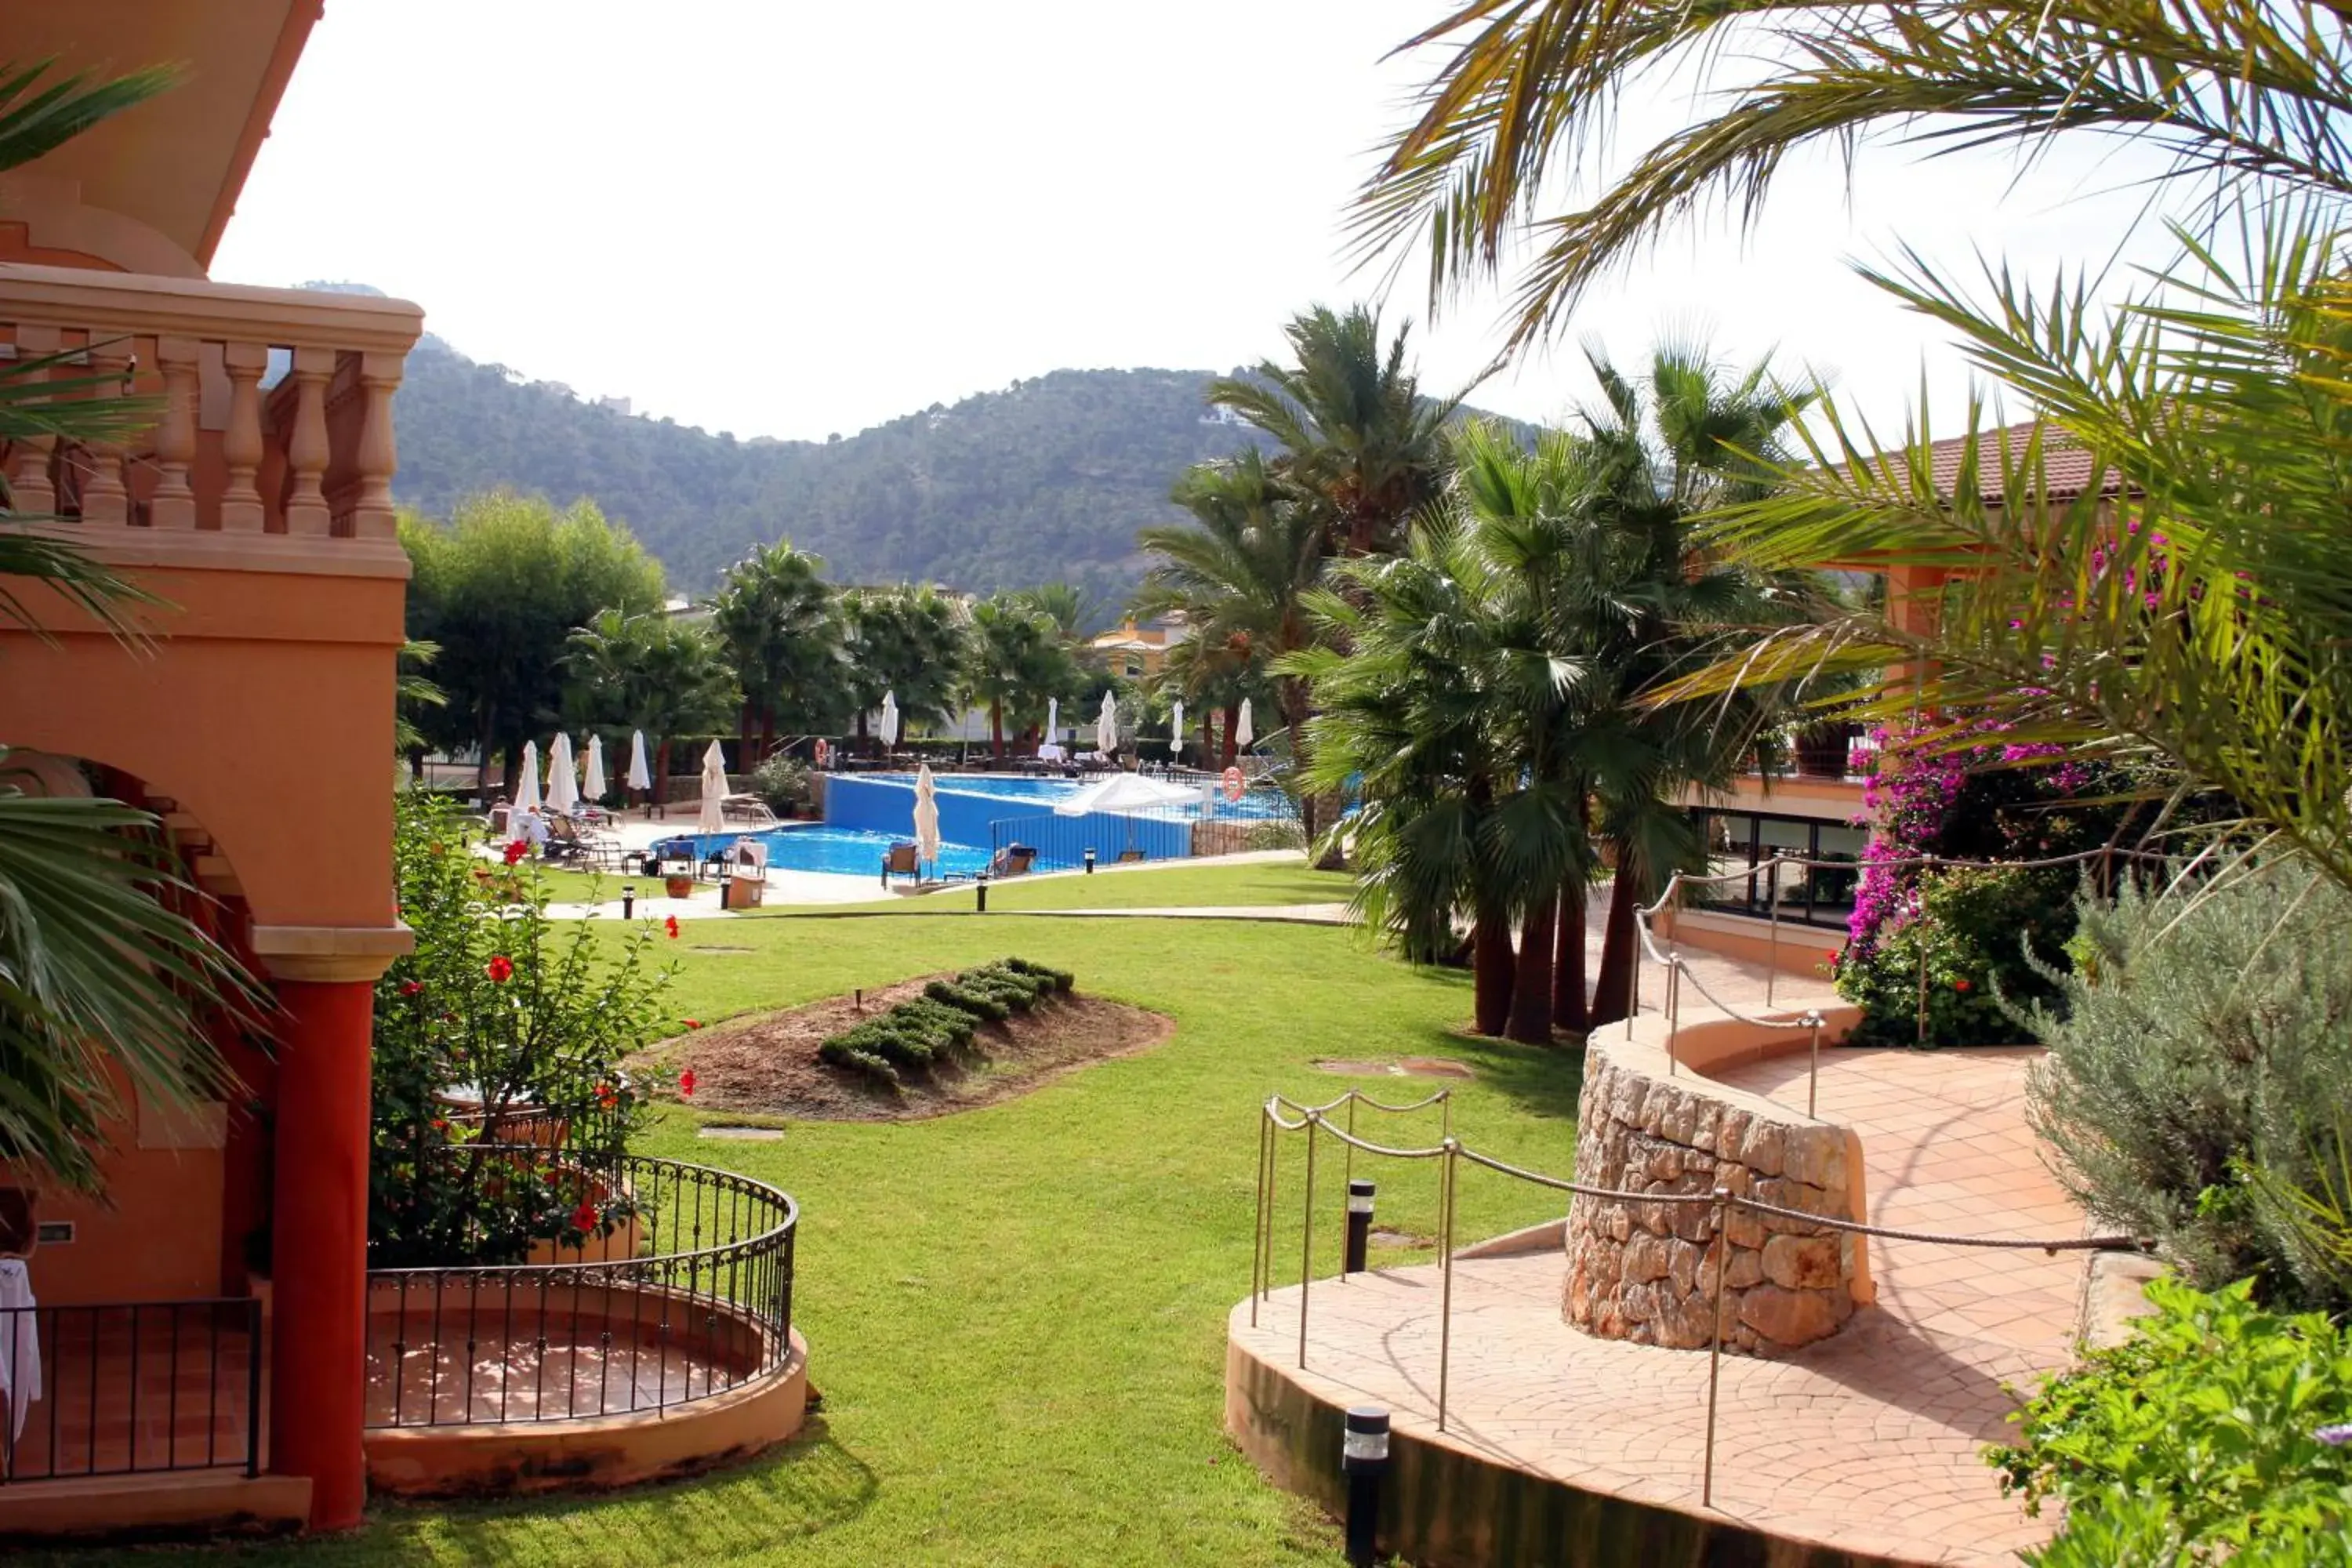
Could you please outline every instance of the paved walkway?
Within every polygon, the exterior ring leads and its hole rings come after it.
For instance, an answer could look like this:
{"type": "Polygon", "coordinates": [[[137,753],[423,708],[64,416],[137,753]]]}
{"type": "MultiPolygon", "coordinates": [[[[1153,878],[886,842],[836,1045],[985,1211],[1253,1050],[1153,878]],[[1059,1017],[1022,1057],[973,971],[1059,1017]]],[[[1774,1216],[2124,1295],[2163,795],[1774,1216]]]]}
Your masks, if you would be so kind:
{"type": "MultiPolygon", "coordinates": [[[[2064,1363],[2074,1328],[2084,1256],[1873,1241],[1871,1257],[1880,1299],[1833,1338],[1782,1361],[1723,1358],[1714,1497],[1717,1510],[1780,1534],[1919,1563],[2013,1564],[2015,1551],[2046,1539],[2050,1530],[2003,1498],[1979,1448],[2009,1436],[2007,1384],[2023,1386],[2064,1363]]],[[[1707,1355],[1591,1339],[1567,1327],[1560,1315],[1564,1262],[1551,1250],[1455,1264],[1449,1440],[1507,1464],[1642,1500],[1697,1511],[1705,1442],[1707,1355]]],[[[2021,1117],[2021,1084],[2031,1051],[1879,1052],[1826,1052],[1819,1088],[1823,1115],[1855,1125],[1864,1145],[1874,1222],[1968,1235],[2080,1236],[2083,1224],[2040,1167],[2021,1117]]],[[[1437,1270],[1423,1266],[1310,1288],[1307,1373],[1297,1373],[1299,1289],[1276,1291],[1251,1329],[1248,1302],[1234,1310],[1232,1333],[1244,1347],[1329,1401],[1386,1404],[1402,1428],[1433,1435],[1439,1332],[1437,1270]]],[[[1727,1080],[1801,1109],[1806,1064],[1798,1057],[1727,1072],[1727,1080]]]]}

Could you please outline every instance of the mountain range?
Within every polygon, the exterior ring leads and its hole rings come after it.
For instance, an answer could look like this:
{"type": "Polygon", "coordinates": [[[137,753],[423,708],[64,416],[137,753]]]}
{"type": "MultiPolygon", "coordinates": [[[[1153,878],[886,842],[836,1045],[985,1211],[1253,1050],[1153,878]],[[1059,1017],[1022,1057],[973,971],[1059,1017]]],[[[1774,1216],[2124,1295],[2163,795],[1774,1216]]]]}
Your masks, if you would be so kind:
{"type": "Polygon", "coordinates": [[[1258,434],[1203,401],[1212,371],[1060,370],[823,442],[739,438],[641,416],[468,357],[429,334],[410,355],[394,409],[399,447],[395,499],[437,517],[466,495],[500,485],[545,494],[561,504],[585,495],[633,531],[682,591],[705,591],[751,545],[781,538],[825,558],[829,576],[845,583],[930,582],[979,593],[1061,580],[1078,585],[1107,617],[1128,597],[1148,563],[1134,543],[1139,528],[1183,515],[1167,500],[1171,485],[1187,465],[1232,454],[1258,434]]]}

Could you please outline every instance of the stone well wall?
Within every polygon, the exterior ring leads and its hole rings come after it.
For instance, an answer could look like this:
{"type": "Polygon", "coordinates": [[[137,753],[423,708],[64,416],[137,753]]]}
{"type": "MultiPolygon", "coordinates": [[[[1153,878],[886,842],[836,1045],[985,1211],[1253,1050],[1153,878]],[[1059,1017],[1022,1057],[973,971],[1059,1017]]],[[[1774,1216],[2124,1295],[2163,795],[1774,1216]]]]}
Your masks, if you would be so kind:
{"type": "MultiPolygon", "coordinates": [[[[1778,1205],[1844,1219],[1864,1218],[1861,1146],[1849,1128],[1810,1119],[1684,1068],[1671,1076],[1664,1051],[1642,1042],[1603,1042],[1596,1037],[1589,1047],[1580,1105],[1576,1173],[1578,1182],[1629,1192],[1699,1194],[1721,1187],[1778,1205]]],[[[1707,1346],[1714,1332],[1712,1205],[1595,1199],[1578,1194],[1571,1203],[1565,1236],[1569,1268],[1564,1307],[1569,1322],[1597,1336],[1690,1350],[1707,1346]]],[[[1726,1345],[1763,1355],[1791,1349],[1833,1333],[1870,1295],[1865,1242],[1851,1235],[1815,1234],[1802,1222],[1734,1209],[1727,1223],[1724,1327],[1726,1345]]]]}

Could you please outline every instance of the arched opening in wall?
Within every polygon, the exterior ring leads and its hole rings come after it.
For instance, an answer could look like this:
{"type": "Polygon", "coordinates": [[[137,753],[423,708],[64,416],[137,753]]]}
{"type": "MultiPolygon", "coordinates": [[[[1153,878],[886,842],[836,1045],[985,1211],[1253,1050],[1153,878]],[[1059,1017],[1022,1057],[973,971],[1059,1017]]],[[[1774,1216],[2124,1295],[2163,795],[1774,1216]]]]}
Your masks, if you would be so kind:
{"type": "MultiPolygon", "coordinates": [[[[113,1068],[111,1105],[94,1139],[98,1192],[77,1191],[46,1170],[0,1161],[0,1348],[10,1372],[0,1391],[0,1521],[10,1484],[49,1478],[246,1466],[252,1453],[268,1247],[269,1163],[276,1073],[266,1040],[227,1011],[204,1011],[195,1022],[227,1068],[221,1093],[189,1104],[140,1090],[124,1069],[113,1068]]],[[[167,795],[139,778],[89,759],[13,750],[0,757],[0,784],[29,796],[113,799],[153,814],[181,884],[158,895],[254,972],[245,940],[249,920],[232,869],[205,828],[167,795]]]]}

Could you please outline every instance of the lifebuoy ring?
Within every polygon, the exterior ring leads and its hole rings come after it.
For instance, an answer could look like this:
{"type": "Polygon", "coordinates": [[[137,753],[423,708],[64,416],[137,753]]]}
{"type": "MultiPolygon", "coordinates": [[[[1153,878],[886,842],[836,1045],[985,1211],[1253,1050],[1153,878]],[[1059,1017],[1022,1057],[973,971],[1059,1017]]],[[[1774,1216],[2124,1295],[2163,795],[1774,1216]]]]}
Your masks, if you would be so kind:
{"type": "Polygon", "coordinates": [[[1223,793],[1229,803],[1240,803],[1245,793],[1245,785],[1242,771],[1236,766],[1229,766],[1223,773],[1223,793]]]}

